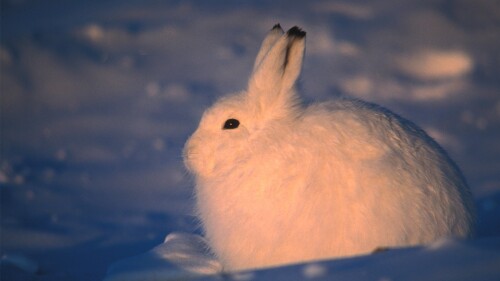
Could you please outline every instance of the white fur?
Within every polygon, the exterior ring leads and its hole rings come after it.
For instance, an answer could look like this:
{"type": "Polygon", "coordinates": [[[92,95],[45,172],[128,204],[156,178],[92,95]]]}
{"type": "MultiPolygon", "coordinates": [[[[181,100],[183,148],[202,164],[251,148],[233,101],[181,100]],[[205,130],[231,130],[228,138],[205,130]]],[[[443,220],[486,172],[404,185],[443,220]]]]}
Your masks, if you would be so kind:
{"type": "Polygon", "coordinates": [[[342,98],[305,107],[300,104],[296,96],[294,85],[301,69],[306,38],[294,33],[285,33],[276,26],[264,41],[255,63],[254,71],[249,81],[248,90],[222,99],[205,112],[198,128],[186,144],[184,154],[186,166],[195,175],[197,207],[210,246],[228,271],[271,266],[295,262],[368,253],[379,247],[405,246],[431,242],[441,236],[469,237],[472,233],[474,222],[473,200],[466,183],[459,170],[437,143],[412,123],[378,106],[355,100],[342,98]],[[239,119],[240,127],[230,130],[222,130],[223,125],[228,118],[239,119]]]}

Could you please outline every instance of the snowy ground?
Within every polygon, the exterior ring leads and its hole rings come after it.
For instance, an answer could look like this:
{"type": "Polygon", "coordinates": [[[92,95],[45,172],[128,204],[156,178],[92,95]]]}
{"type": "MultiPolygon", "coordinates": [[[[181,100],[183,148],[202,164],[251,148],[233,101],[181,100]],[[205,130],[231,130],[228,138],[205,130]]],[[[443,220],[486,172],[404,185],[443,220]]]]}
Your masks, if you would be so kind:
{"type": "Polygon", "coordinates": [[[479,213],[478,238],[500,236],[500,31],[500,5],[491,0],[365,1],[228,1],[86,0],[2,0],[0,6],[1,120],[0,143],[1,147],[0,166],[2,280],[101,280],[111,262],[144,252],[161,243],[166,235],[173,231],[199,232],[191,211],[192,186],[182,164],[181,151],[184,141],[195,128],[202,111],[218,96],[244,87],[261,40],[269,28],[279,21],[285,29],[297,24],[309,32],[301,86],[302,95],[308,100],[322,100],[335,95],[346,94],[381,104],[419,124],[444,146],[462,169],[477,200],[479,213]],[[22,260],[23,269],[11,265],[12,257],[22,260]]]}
{"type": "Polygon", "coordinates": [[[295,264],[280,267],[238,272],[221,272],[222,266],[214,257],[206,252],[207,246],[206,242],[201,236],[182,233],[174,233],[168,235],[165,242],[145,253],[119,261],[111,265],[104,281],[143,281],[196,280],[201,281],[232,280],[236,281],[297,280],[346,280],[350,281],[375,280],[383,281],[398,280],[481,281],[491,280],[496,281],[500,276],[500,239],[496,237],[483,238],[471,240],[460,240],[448,238],[443,238],[424,246],[400,248],[394,248],[368,255],[295,264]]]}

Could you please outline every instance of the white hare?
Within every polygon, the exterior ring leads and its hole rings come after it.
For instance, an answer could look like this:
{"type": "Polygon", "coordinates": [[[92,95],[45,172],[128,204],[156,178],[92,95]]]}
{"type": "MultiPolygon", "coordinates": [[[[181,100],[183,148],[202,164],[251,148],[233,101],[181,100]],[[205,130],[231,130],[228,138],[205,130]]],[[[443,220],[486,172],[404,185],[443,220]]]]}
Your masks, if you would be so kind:
{"type": "Polygon", "coordinates": [[[185,145],[184,160],[187,167],[195,176],[197,208],[210,247],[227,271],[265,267],[304,261],[368,253],[379,247],[396,247],[430,242],[442,236],[468,237],[472,234],[475,216],[472,196],[460,171],[439,145],[414,124],[379,106],[353,99],[343,98],[307,106],[301,104],[295,90],[295,83],[300,73],[305,49],[305,32],[294,26],[285,33],[277,24],[266,37],[257,56],[247,90],[221,99],[204,113],[198,128],[185,145]]]}

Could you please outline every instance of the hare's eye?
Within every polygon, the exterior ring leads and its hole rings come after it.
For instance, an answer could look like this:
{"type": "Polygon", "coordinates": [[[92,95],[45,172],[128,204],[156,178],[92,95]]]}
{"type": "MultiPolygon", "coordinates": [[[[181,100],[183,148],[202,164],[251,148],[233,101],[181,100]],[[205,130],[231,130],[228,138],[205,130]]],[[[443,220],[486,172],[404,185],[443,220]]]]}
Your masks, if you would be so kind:
{"type": "Polygon", "coordinates": [[[238,127],[240,123],[237,119],[229,119],[225,121],[223,128],[224,130],[227,129],[234,129],[238,128],[238,127]]]}

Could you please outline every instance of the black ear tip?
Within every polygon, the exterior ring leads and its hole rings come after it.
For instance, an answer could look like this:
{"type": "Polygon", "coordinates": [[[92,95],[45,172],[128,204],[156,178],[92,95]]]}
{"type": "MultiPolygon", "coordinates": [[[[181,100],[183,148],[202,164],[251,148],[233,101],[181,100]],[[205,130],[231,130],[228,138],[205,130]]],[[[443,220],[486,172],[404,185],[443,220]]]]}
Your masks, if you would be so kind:
{"type": "Polygon", "coordinates": [[[300,27],[294,26],[287,31],[287,35],[290,36],[301,38],[305,37],[306,36],[306,32],[299,28],[300,27]]]}
{"type": "Polygon", "coordinates": [[[271,30],[282,29],[280,23],[276,23],[271,30]]]}

